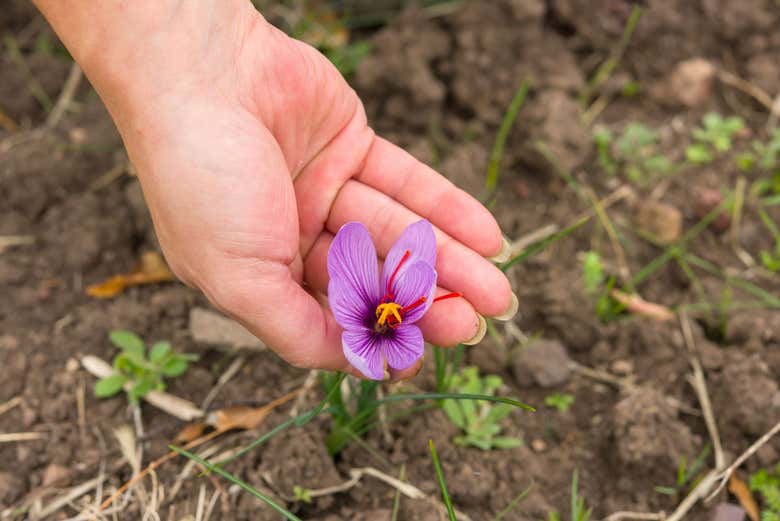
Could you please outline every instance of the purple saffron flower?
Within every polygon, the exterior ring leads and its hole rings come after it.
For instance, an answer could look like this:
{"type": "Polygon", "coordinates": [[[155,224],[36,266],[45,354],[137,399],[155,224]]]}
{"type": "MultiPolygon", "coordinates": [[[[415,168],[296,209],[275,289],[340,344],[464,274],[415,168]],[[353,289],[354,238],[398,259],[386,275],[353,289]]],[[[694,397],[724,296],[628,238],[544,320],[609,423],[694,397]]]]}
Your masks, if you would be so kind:
{"type": "Polygon", "coordinates": [[[458,296],[457,292],[434,299],[437,277],[435,269],[436,257],[436,246],[433,228],[427,220],[421,220],[407,227],[388,253],[380,277],[375,247],[367,229],[358,222],[346,223],[338,232],[329,250],[327,262],[329,275],[328,297],[334,316],[343,329],[342,344],[345,356],[350,363],[368,378],[382,380],[387,366],[398,371],[410,367],[423,356],[424,344],[422,332],[415,324],[436,300],[458,296]]]}

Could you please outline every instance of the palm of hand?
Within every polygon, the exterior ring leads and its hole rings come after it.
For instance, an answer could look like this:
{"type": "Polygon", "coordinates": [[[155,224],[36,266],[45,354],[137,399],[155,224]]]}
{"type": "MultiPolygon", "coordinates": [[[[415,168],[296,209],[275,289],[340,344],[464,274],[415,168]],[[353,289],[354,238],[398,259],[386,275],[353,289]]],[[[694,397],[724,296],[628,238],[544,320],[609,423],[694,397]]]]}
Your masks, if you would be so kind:
{"type": "Polygon", "coordinates": [[[480,324],[477,314],[500,315],[510,306],[510,289],[504,276],[481,256],[496,254],[501,248],[501,234],[491,215],[477,202],[400,149],[372,134],[359,99],[329,62],[315,50],[276,31],[259,19],[232,50],[217,54],[221,63],[200,80],[158,97],[153,127],[145,128],[142,136],[123,135],[139,171],[161,245],[173,269],[183,280],[202,289],[216,305],[242,322],[284,358],[297,366],[347,370],[341,347],[339,327],[319,296],[327,291],[326,253],[333,236],[344,222],[362,221],[372,233],[381,257],[406,225],[424,216],[437,227],[439,286],[464,295],[435,305],[419,324],[429,342],[452,344],[472,338],[480,324]]]}

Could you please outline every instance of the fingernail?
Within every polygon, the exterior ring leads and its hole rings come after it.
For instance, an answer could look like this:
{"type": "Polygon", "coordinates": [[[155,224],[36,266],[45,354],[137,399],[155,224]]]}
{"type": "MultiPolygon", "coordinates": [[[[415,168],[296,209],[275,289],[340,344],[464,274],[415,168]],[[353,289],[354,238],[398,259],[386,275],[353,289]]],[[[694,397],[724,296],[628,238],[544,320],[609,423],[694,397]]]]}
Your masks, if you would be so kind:
{"type": "Polygon", "coordinates": [[[519,303],[518,298],[515,293],[511,293],[511,302],[509,308],[503,314],[493,317],[497,320],[502,321],[507,321],[513,318],[516,314],[519,308],[519,303]]]}
{"type": "Polygon", "coordinates": [[[463,344],[471,346],[476,344],[480,342],[484,337],[486,333],[487,329],[487,323],[484,317],[480,315],[477,315],[479,322],[478,329],[476,333],[472,338],[468,340],[463,342],[463,344]]]}
{"type": "Polygon", "coordinates": [[[501,263],[505,262],[511,257],[511,245],[505,237],[502,237],[502,247],[499,253],[489,258],[492,262],[501,263]]]}

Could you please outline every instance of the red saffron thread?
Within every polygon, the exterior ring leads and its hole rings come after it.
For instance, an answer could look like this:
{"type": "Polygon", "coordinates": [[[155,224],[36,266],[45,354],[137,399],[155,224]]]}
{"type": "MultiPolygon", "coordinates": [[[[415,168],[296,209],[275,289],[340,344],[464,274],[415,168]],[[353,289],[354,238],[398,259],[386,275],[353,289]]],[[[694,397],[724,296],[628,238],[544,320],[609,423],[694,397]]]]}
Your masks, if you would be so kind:
{"type": "Polygon", "coordinates": [[[391,290],[394,280],[397,274],[401,267],[406,261],[410,256],[410,251],[407,249],[396,267],[389,278],[387,283],[385,299],[389,301],[393,300],[394,296],[391,290]]]}

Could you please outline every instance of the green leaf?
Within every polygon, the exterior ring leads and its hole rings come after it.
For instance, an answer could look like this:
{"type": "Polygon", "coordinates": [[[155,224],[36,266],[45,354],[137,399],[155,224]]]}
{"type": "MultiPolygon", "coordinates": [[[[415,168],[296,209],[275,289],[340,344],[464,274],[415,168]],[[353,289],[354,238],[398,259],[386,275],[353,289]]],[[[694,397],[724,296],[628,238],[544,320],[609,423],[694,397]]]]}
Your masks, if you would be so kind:
{"type": "Polygon", "coordinates": [[[492,447],[499,449],[510,449],[520,447],[524,445],[524,441],[522,439],[511,437],[496,437],[492,439],[492,447]]]}
{"type": "Polygon", "coordinates": [[[163,362],[163,361],[171,351],[171,346],[170,342],[164,341],[160,341],[162,342],[157,342],[151,347],[149,355],[150,360],[154,363],[159,364],[163,362]]]}
{"type": "Polygon", "coordinates": [[[583,263],[583,277],[586,290],[589,294],[594,294],[602,284],[604,279],[604,273],[599,254],[593,250],[586,253],[583,263]]]}
{"type": "Polygon", "coordinates": [[[184,373],[187,369],[188,363],[187,359],[180,356],[173,356],[168,359],[163,365],[161,369],[162,373],[166,376],[171,377],[175,377],[179,376],[184,373]]]}
{"type": "Polygon", "coordinates": [[[462,429],[466,428],[465,418],[461,409],[459,403],[453,400],[444,400],[442,404],[442,409],[453,424],[462,429]]]}
{"type": "Polygon", "coordinates": [[[685,151],[686,159],[691,163],[699,165],[711,162],[713,158],[711,154],[707,149],[705,145],[699,144],[695,144],[687,147],[685,151]]]}
{"type": "Polygon", "coordinates": [[[134,360],[143,361],[145,348],[143,340],[133,332],[125,330],[114,330],[110,332],[109,337],[110,341],[117,347],[134,360]]]}
{"type": "Polygon", "coordinates": [[[125,376],[120,374],[115,374],[101,379],[96,382],[94,386],[94,393],[96,397],[103,398],[113,396],[122,390],[127,380],[125,376]]]}
{"type": "Polygon", "coordinates": [[[131,398],[135,401],[146,396],[149,392],[155,388],[157,384],[157,380],[154,376],[150,375],[146,375],[135,382],[133,386],[130,391],[131,398]]]}
{"type": "Polygon", "coordinates": [[[512,406],[505,404],[496,404],[490,408],[485,420],[486,423],[494,424],[502,420],[508,416],[512,412],[514,408],[512,406]]]}

